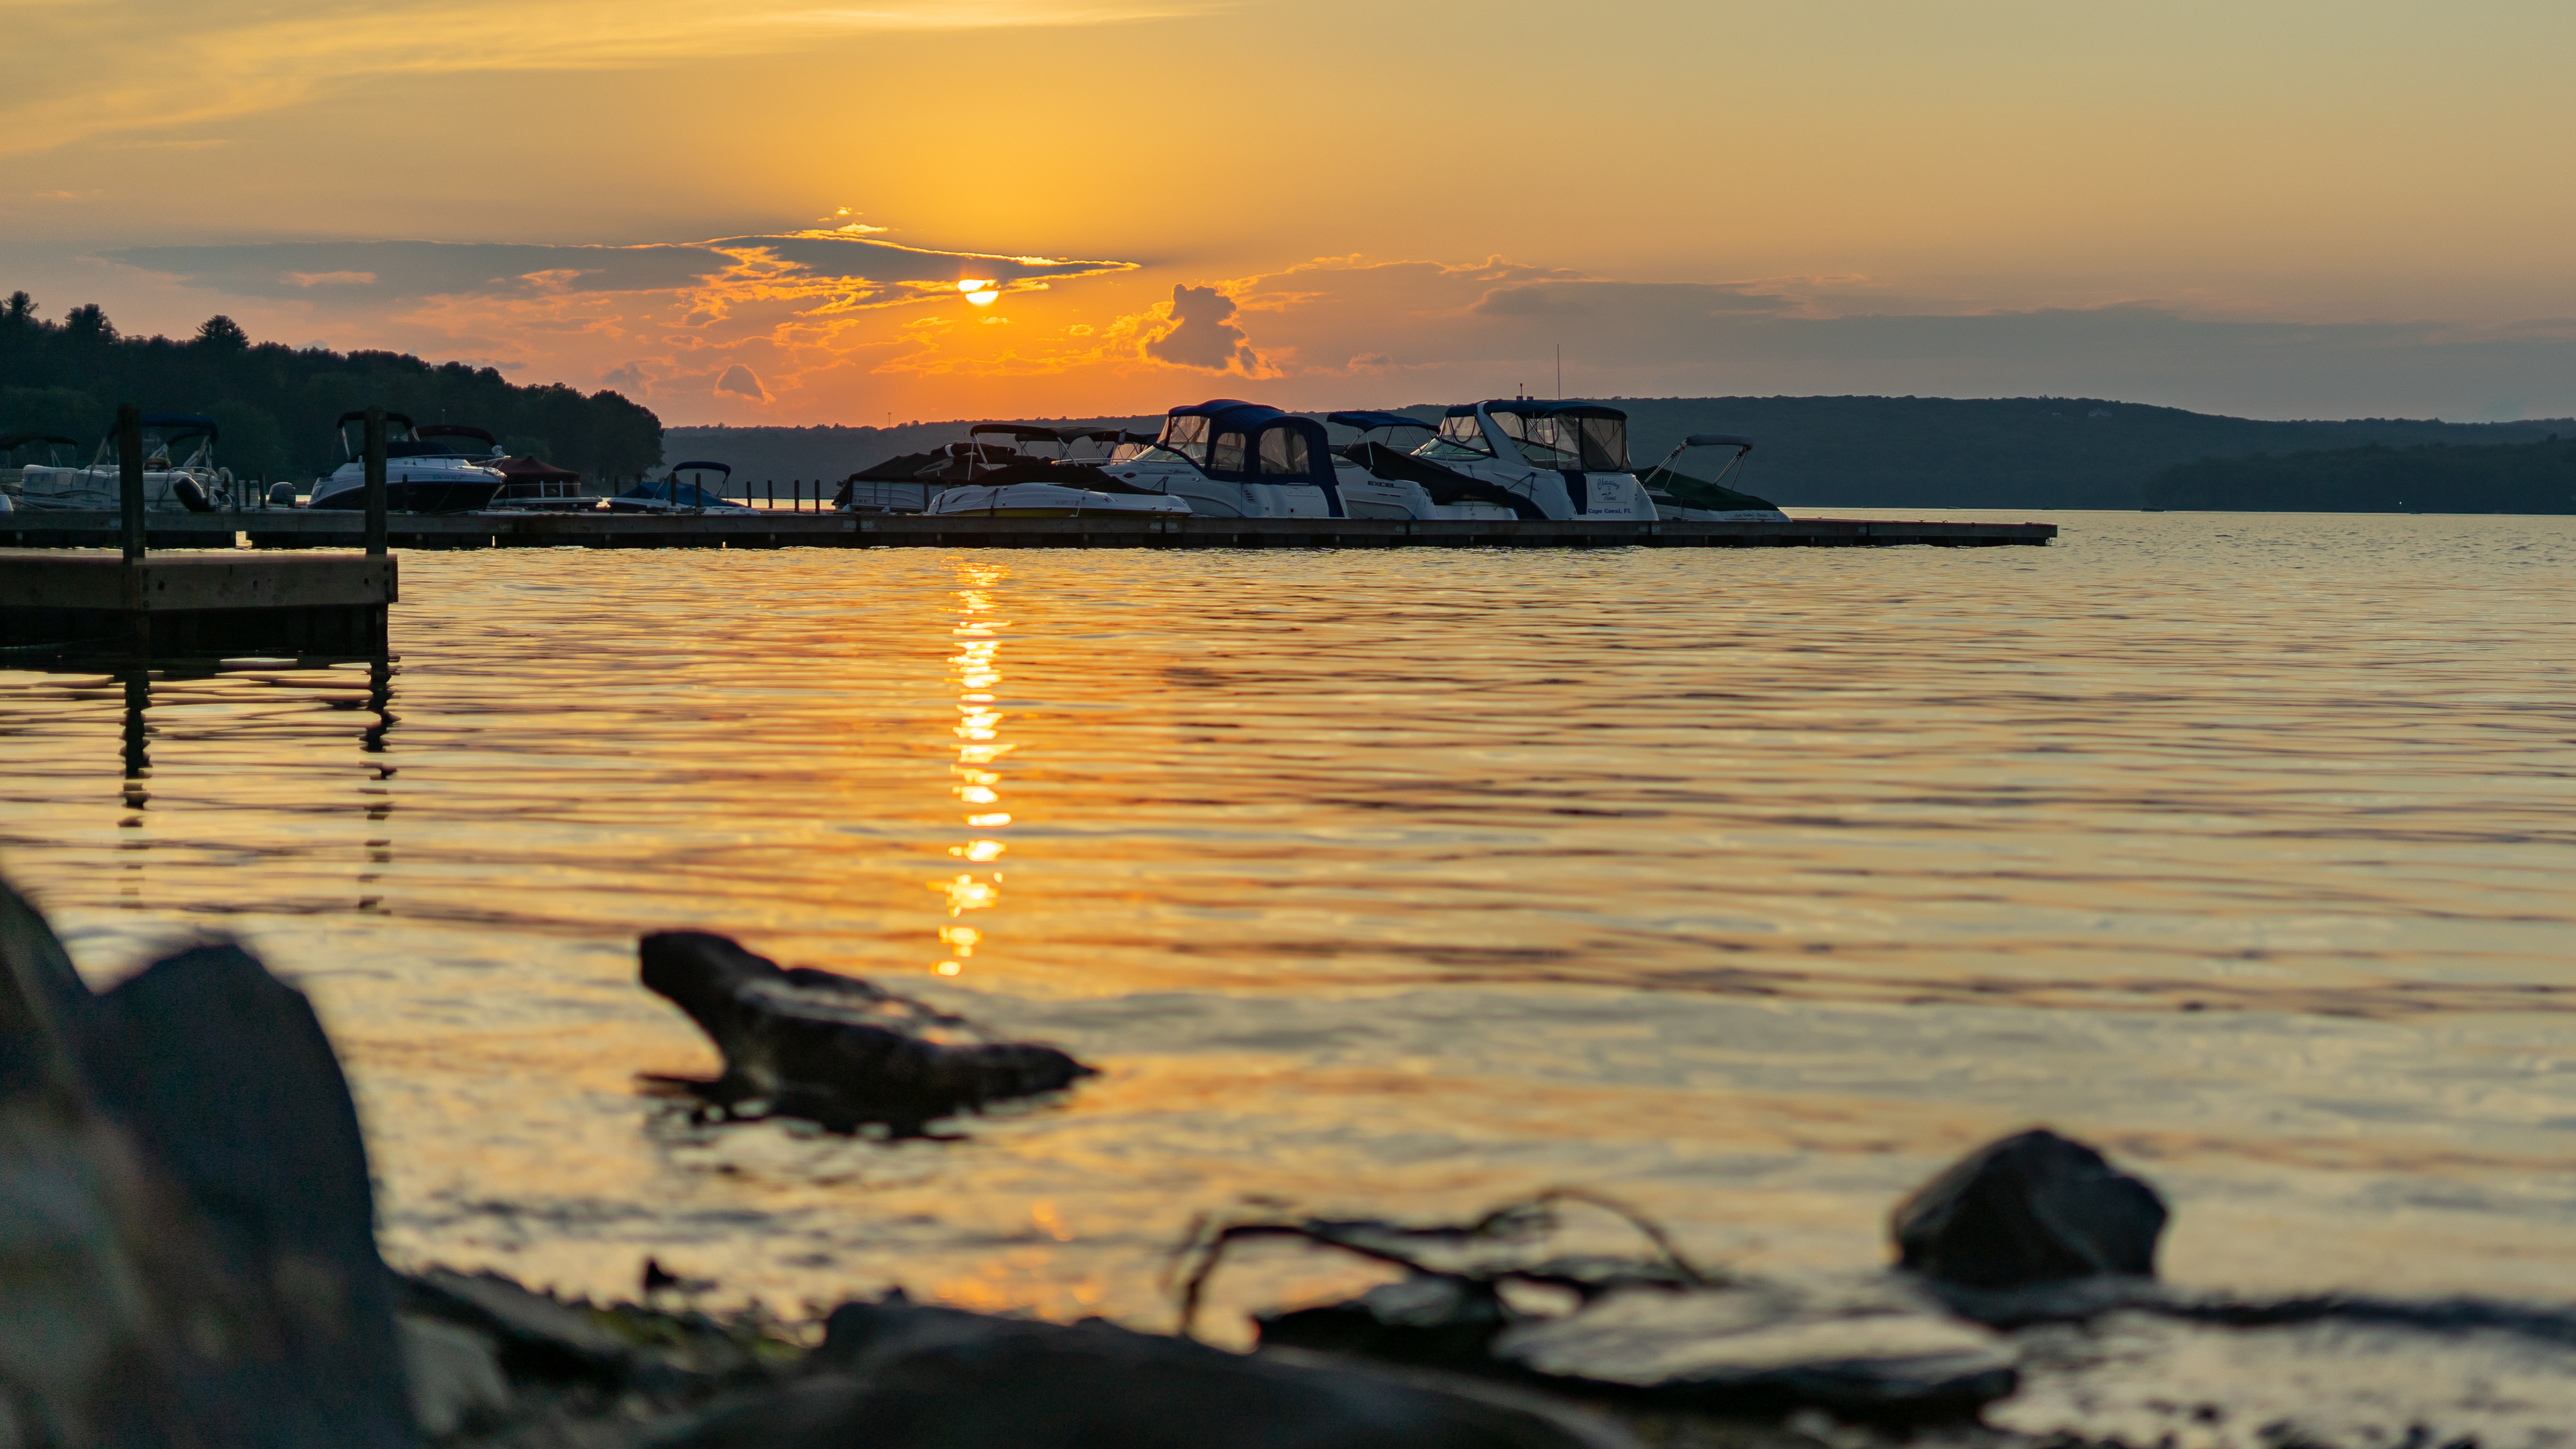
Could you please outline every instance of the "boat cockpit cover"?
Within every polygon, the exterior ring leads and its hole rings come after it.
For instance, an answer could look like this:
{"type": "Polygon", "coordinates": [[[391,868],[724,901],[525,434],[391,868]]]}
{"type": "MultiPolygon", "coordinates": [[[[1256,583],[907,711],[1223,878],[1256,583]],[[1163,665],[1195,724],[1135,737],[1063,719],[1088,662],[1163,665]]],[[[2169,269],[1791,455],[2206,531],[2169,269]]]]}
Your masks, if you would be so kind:
{"type": "Polygon", "coordinates": [[[67,437],[30,432],[0,433],[0,453],[12,452],[20,448],[35,445],[60,446],[79,446],[76,440],[67,437]]]}
{"type": "MultiPolygon", "coordinates": [[[[389,411],[385,415],[389,430],[397,426],[408,432],[413,428],[413,420],[406,415],[389,411]]],[[[357,410],[343,413],[335,422],[335,427],[344,427],[351,422],[363,422],[367,415],[365,410],[357,410]]]]}
{"type": "MultiPolygon", "coordinates": [[[[1533,465],[1564,471],[1627,471],[1631,468],[1626,441],[1626,416],[1623,411],[1599,405],[1515,399],[1484,402],[1482,406],[1533,465]]],[[[1472,405],[1449,410],[1451,418],[1475,411],[1472,405]]]]}
{"type": "Polygon", "coordinates": [[[1685,447],[1708,447],[1729,446],[1748,451],[1755,447],[1754,440],[1737,435],[1713,434],[1695,434],[1685,437],[1685,447]]]}
{"type": "Polygon", "coordinates": [[[619,496],[630,499],[669,501],[678,506],[702,507],[725,504],[729,501],[715,490],[695,482],[684,482],[671,477],[644,480],[635,488],[619,496]]]}
{"type": "Polygon", "coordinates": [[[690,461],[672,464],[666,472],[675,475],[683,470],[714,470],[728,479],[731,471],[729,465],[721,462],[709,461],[690,461]]]}
{"type": "Polygon", "coordinates": [[[1357,410],[1329,413],[1327,422],[1364,431],[1386,428],[1415,428],[1435,431],[1437,423],[1402,414],[1382,411],[1357,410]]]}
{"type": "Polygon", "coordinates": [[[1033,441],[1056,442],[1063,441],[1059,430],[1031,425],[985,423],[972,426],[969,430],[970,438],[992,434],[1006,435],[1017,441],[1033,441]]]}
{"type": "Polygon", "coordinates": [[[1262,405],[1230,399],[1218,399],[1170,410],[1158,445],[1188,458],[1210,477],[1233,481],[1309,485],[1333,489],[1334,456],[1323,424],[1262,405]]]}
{"type": "Polygon", "coordinates": [[[493,434],[481,428],[467,425],[435,424],[420,426],[413,431],[417,438],[460,437],[475,439],[492,446],[498,446],[498,441],[493,434]]]}

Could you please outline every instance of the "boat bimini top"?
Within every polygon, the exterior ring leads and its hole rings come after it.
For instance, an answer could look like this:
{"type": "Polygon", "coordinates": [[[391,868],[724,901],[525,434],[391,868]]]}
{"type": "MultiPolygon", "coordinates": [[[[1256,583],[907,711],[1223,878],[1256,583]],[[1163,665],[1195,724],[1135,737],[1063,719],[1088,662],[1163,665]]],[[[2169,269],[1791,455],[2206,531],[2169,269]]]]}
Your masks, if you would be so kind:
{"type": "Polygon", "coordinates": [[[1266,406],[1230,399],[1221,399],[1170,409],[1156,446],[1186,458],[1210,478],[1239,482],[1318,486],[1332,496],[1336,481],[1333,470],[1335,456],[1323,424],[1266,406]]]}
{"type": "Polygon", "coordinates": [[[1728,477],[1742,466],[1755,446],[1754,440],[1739,435],[1710,433],[1689,435],[1649,472],[1670,472],[1683,453],[1689,449],[1702,447],[1731,448],[1736,450],[1711,482],[1722,486],[1728,477]]]}
{"type": "Polygon", "coordinates": [[[1628,472],[1631,468],[1626,439],[1627,419],[1623,410],[1593,404],[1511,399],[1450,407],[1438,427],[1434,439],[1418,451],[1427,458],[1497,457],[1494,443],[1485,426],[1489,422],[1529,465],[1565,472],[1628,472]]]}
{"type": "MultiPolygon", "coordinates": [[[[484,444],[486,452],[471,456],[486,457],[499,457],[504,452],[498,440],[487,430],[471,425],[443,424],[421,425],[414,429],[414,438],[423,441],[452,438],[477,440],[484,444]]],[[[470,456],[461,448],[452,446],[438,451],[455,456],[470,456]]]]}
{"type": "MultiPolygon", "coordinates": [[[[139,420],[147,469],[173,467],[171,460],[181,457],[179,445],[192,440],[202,440],[198,452],[202,453],[219,440],[219,426],[213,418],[200,414],[174,413],[143,413],[139,420]]],[[[101,442],[93,467],[102,466],[117,460],[118,433],[112,428],[101,442]]]]}
{"type": "Polygon", "coordinates": [[[63,447],[79,447],[78,440],[64,436],[34,432],[12,432],[0,435],[0,457],[5,457],[22,449],[41,446],[49,451],[63,447]]]}

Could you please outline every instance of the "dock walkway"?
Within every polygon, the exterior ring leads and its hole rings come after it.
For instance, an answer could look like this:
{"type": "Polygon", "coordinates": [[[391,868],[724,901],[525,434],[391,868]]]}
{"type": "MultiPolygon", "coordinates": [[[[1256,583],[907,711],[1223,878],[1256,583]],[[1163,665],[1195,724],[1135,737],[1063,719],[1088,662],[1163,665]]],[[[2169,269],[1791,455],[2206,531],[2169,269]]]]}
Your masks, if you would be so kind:
{"type": "MultiPolygon", "coordinates": [[[[1113,515],[1060,518],[837,514],[781,511],[684,515],[503,513],[387,516],[387,545],[405,549],[520,547],[666,548],[887,547],[996,548],[1286,548],[1499,547],[1510,548],[1729,547],[2045,546],[2059,532],[2055,524],[1793,518],[1785,522],[1654,522],[1149,518],[1113,515]]],[[[149,515],[146,524],[152,548],[354,548],[364,545],[364,521],[359,513],[249,510],[235,513],[149,515]]],[[[121,523],[117,512],[22,512],[0,515],[0,548],[115,547],[121,523]]]]}

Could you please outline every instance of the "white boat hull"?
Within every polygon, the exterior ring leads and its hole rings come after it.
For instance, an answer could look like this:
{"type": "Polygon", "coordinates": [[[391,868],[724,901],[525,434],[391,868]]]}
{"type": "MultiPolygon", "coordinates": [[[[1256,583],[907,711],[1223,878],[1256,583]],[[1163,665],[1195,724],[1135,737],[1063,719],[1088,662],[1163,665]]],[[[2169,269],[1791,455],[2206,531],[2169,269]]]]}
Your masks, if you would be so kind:
{"type": "MultiPolygon", "coordinates": [[[[31,465],[22,470],[18,492],[20,506],[32,510],[118,510],[123,506],[121,473],[114,466],[62,467],[31,465]]],[[[222,503],[229,498],[230,475],[220,470],[175,469],[146,471],[143,476],[145,507],[153,511],[189,511],[178,495],[177,484],[182,479],[194,481],[210,502],[222,503]]]]}
{"type": "Polygon", "coordinates": [[[1151,494],[1105,494],[1048,483],[1017,483],[996,486],[967,484],[951,487],[934,498],[926,512],[929,516],[1062,517],[1137,515],[1160,517],[1186,516],[1196,511],[1180,498],[1151,494]]]}

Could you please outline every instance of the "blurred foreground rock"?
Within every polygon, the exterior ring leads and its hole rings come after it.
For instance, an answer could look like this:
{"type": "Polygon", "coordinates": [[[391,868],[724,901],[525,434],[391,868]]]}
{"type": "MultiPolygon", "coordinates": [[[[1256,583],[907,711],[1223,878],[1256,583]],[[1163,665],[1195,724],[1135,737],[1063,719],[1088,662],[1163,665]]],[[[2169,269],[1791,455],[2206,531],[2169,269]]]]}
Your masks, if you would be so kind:
{"type": "Polygon", "coordinates": [[[1977,1290],[2000,1290],[2104,1275],[2153,1277],[2157,1243],[2167,1219],[2166,1206],[2151,1186],[2114,1169],[2097,1150],[2045,1130],[2033,1130],[1998,1140],[1966,1156],[1897,1206],[1890,1222],[1902,1267],[1946,1283],[1977,1290]]]}
{"type": "Polygon", "coordinates": [[[971,1023],[852,977],[807,968],[783,969],[720,935],[668,931],[643,937],[639,947],[641,983],[679,1006],[705,1031],[724,1055],[725,1073],[714,1081],[682,1083],[707,1101],[729,1110],[760,1105],[769,1111],[806,1118],[843,1131],[880,1123],[897,1135],[918,1135],[931,1120],[1001,1101],[1061,1089],[1094,1071],[1061,1051],[1043,1045],[987,1041],[971,1023]]]}
{"type": "Polygon", "coordinates": [[[1442,1381],[1287,1355],[1240,1355],[1096,1322],[1065,1326],[891,1302],[847,1304],[834,1312],[806,1375],[788,1389],[720,1405],[697,1423],[654,1442],[658,1449],[834,1449],[862,1443],[925,1449],[1350,1449],[1624,1449],[1634,1442],[1612,1426],[1563,1405],[1463,1381],[1442,1381]]]}
{"type": "Polygon", "coordinates": [[[393,1278],[376,1253],[368,1169],[348,1088],[309,1004],[236,946],[201,946],[156,962],[103,996],[88,992],[51,930],[21,896],[0,883],[0,1389],[18,1442],[61,1445],[384,1446],[416,1444],[393,1315],[393,1278]]]}

